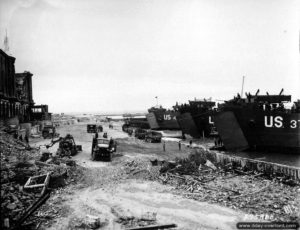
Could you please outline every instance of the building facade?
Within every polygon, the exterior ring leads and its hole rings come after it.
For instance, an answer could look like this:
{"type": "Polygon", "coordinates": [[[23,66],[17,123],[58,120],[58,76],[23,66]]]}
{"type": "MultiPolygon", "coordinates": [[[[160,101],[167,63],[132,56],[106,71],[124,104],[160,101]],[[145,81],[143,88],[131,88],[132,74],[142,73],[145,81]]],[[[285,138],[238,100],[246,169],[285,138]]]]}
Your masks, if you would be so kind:
{"type": "Polygon", "coordinates": [[[36,120],[47,119],[51,119],[51,113],[48,113],[48,105],[37,105],[36,107],[33,98],[32,82],[32,78],[33,74],[25,70],[23,73],[15,73],[15,57],[10,56],[0,49],[0,122],[5,123],[10,120],[16,120],[21,123],[24,123],[36,120]]]}
{"type": "Polygon", "coordinates": [[[19,104],[16,96],[15,77],[15,69],[14,65],[15,61],[15,58],[6,54],[5,52],[0,49],[0,118],[3,119],[11,118],[17,115],[19,107],[19,104]]]}
{"type": "Polygon", "coordinates": [[[34,104],[32,92],[32,76],[34,75],[27,71],[26,71],[22,73],[17,73],[15,74],[16,88],[16,96],[20,104],[22,109],[21,113],[18,114],[20,122],[27,122],[31,120],[32,120],[31,115],[31,107],[35,105],[34,104]]]}

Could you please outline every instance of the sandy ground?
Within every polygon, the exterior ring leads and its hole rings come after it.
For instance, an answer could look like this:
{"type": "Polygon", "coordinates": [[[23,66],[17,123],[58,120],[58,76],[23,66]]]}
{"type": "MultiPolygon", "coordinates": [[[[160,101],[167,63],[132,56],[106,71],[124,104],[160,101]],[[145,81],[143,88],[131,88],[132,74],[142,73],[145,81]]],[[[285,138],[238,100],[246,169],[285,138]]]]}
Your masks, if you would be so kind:
{"type": "MultiPolygon", "coordinates": [[[[75,125],[65,126],[58,128],[58,132],[63,136],[68,133],[72,134],[77,144],[82,145],[83,151],[73,157],[76,162],[87,169],[84,182],[77,183],[55,193],[48,202],[51,204],[59,205],[64,213],[47,225],[41,225],[41,229],[78,229],[78,227],[87,214],[100,217],[101,225],[101,229],[125,229],[124,225],[116,222],[116,216],[112,210],[118,210],[126,216],[132,216],[138,219],[147,212],[156,213],[157,224],[165,224],[174,223],[178,225],[178,229],[236,229],[236,223],[244,219],[245,214],[228,208],[213,204],[191,200],[175,194],[172,187],[154,181],[146,180],[139,178],[127,178],[124,172],[124,162],[140,159],[146,161],[153,159],[166,159],[171,160],[177,157],[183,157],[189,153],[189,148],[183,146],[180,152],[177,143],[173,141],[166,141],[166,151],[163,152],[162,144],[152,143],[145,143],[132,137],[122,132],[120,123],[114,124],[114,129],[108,129],[108,124],[103,124],[105,133],[118,140],[117,153],[111,162],[91,161],[91,143],[93,134],[86,133],[86,123],[80,123],[75,125]]],[[[33,140],[31,144],[36,146],[50,142],[49,138],[48,140],[33,140]]],[[[54,153],[58,145],[51,147],[50,151],[54,153]]]]}

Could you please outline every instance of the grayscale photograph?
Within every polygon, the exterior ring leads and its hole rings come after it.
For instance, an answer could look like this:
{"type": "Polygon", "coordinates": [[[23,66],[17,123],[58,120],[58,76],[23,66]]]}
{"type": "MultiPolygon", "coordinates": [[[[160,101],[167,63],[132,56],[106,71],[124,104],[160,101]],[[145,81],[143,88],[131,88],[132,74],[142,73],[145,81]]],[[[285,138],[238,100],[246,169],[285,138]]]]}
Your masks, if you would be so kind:
{"type": "Polygon", "coordinates": [[[125,230],[225,230],[280,229],[299,230],[300,218],[300,0],[0,0],[0,175],[1,205],[0,225],[2,230],[78,230],[82,229],[125,230]]]}

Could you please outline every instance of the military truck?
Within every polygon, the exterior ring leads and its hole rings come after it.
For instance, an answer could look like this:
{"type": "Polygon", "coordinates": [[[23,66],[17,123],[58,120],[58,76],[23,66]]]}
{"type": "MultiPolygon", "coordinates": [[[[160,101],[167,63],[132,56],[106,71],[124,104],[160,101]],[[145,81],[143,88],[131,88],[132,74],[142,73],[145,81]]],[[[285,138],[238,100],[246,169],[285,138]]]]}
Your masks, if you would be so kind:
{"type": "Polygon", "coordinates": [[[102,161],[111,161],[113,152],[116,152],[116,142],[112,139],[109,140],[105,138],[96,138],[94,137],[92,142],[91,157],[93,161],[97,160],[98,159],[102,161]]]}
{"type": "Polygon", "coordinates": [[[160,132],[152,131],[147,131],[147,133],[145,135],[145,140],[146,142],[155,143],[160,143],[162,138],[162,134],[160,132]]]}
{"type": "Polygon", "coordinates": [[[88,124],[87,127],[87,133],[90,133],[103,132],[103,127],[100,125],[97,126],[96,124],[88,124]]]}
{"type": "Polygon", "coordinates": [[[136,128],[138,129],[135,129],[135,137],[139,139],[144,140],[145,138],[145,136],[147,132],[146,130],[140,128],[136,128]]]}
{"type": "Polygon", "coordinates": [[[59,135],[56,131],[56,130],[55,126],[51,125],[45,125],[42,131],[42,135],[44,139],[49,138],[53,139],[54,138],[59,136],[59,135]]]}

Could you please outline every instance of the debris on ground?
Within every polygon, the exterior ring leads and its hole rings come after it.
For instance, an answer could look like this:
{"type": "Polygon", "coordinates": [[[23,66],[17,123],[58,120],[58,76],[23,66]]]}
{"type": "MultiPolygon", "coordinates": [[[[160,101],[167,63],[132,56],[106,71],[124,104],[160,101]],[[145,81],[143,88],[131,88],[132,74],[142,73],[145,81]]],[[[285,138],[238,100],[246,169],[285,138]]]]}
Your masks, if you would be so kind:
{"type": "MultiPolygon", "coordinates": [[[[20,219],[26,212],[27,208],[33,205],[48,189],[52,189],[64,186],[75,181],[78,176],[76,172],[77,168],[75,162],[69,159],[55,159],[36,149],[28,149],[24,143],[14,138],[10,134],[0,133],[1,171],[1,213],[1,227],[5,229],[13,228],[18,223],[20,219]]],[[[31,219],[29,222],[34,222],[31,219]]]]}
{"type": "Polygon", "coordinates": [[[96,216],[90,215],[86,215],[85,222],[86,227],[90,228],[91,229],[96,229],[100,227],[100,218],[96,216]]]}
{"type": "Polygon", "coordinates": [[[167,229],[173,229],[177,227],[177,225],[175,224],[165,224],[161,225],[154,225],[143,227],[137,227],[125,229],[128,230],[152,230],[167,229]]]}
{"type": "Polygon", "coordinates": [[[176,193],[181,194],[191,199],[213,203],[217,203],[233,209],[239,209],[245,212],[266,220],[287,221],[300,221],[300,196],[299,198],[300,187],[298,183],[294,182],[292,186],[277,178],[267,178],[263,175],[257,172],[249,171],[244,171],[244,169],[236,168],[232,165],[228,165],[224,167],[216,164],[209,160],[204,150],[197,150],[186,158],[176,160],[176,166],[169,164],[163,164],[161,169],[159,180],[165,184],[173,185],[176,193]]]}
{"type": "Polygon", "coordinates": [[[158,214],[151,212],[147,212],[142,214],[141,217],[135,217],[129,210],[125,210],[118,206],[115,206],[111,208],[111,212],[116,216],[116,220],[115,221],[120,224],[121,224],[127,228],[134,227],[142,227],[156,224],[157,222],[156,215],[158,214]]]}

